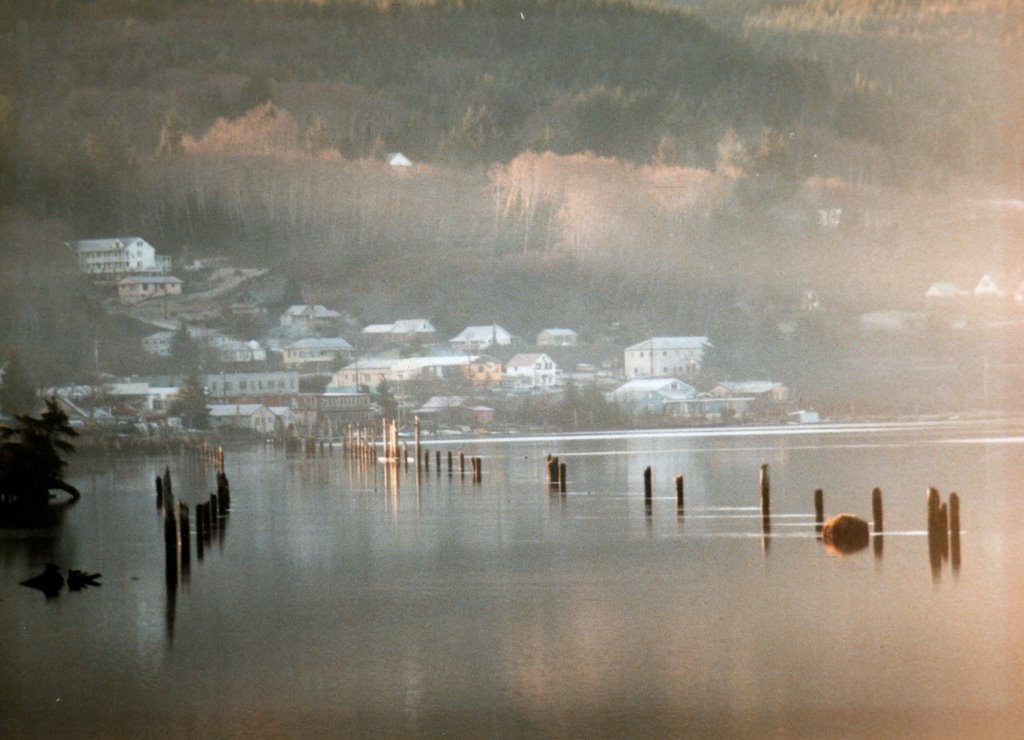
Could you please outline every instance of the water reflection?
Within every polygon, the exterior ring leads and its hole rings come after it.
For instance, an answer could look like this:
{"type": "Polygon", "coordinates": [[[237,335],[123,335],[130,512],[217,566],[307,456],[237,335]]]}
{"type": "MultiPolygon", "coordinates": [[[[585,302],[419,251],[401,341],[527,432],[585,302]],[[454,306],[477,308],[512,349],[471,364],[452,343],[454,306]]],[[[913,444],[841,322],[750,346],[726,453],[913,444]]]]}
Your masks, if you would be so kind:
{"type": "MultiPolygon", "coordinates": [[[[197,563],[203,563],[214,542],[221,551],[225,542],[231,504],[230,484],[223,468],[223,454],[219,447],[213,470],[217,493],[212,493],[207,500],[196,503],[194,507],[194,528],[192,524],[191,508],[183,501],[174,497],[170,466],[166,467],[162,477],[157,477],[157,497],[164,538],[165,626],[168,643],[174,643],[178,589],[189,585],[191,574],[191,542],[194,535],[197,563]]],[[[211,470],[203,464],[201,473],[207,478],[211,470]]]]}
{"type": "MultiPolygon", "coordinates": [[[[212,727],[225,728],[224,714],[258,696],[277,717],[315,717],[343,724],[357,716],[351,735],[373,734],[376,722],[396,734],[433,735],[465,718],[493,737],[518,717],[526,733],[584,735],[596,709],[644,719],[665,710],[666,727],[703,707],[721,720],[742,711],[790,736],[802,734],[787,712],[867,704],[888,717],[904,711],[928,711],[943,690],[956,707],[985,708],[1011,694],[1017,652],[1007,651],[1007,570],[999,554],[1019,551],[1004,529],[1021,506],[1000,482],[986,492],[968,453],[958,459],[946,446],[914,456],[852,447],[771,457],[774,491],[769,518],[760,509],[755,478],[764,450],[681,450],[670,439],[661,453],[649,439],[637,455],[626,445],[559,445],[559,455],[572,469],[571,493],[546,488],[543,444],[466,446],[466,456],[489,453],[482,485],[428,474],[353,460],[287,457],[279,448],[239,453],[236,508],[200,538],[196,503],[210,487],[209,472],[182,470],[179,498],[192,504],[186,533],[197,553],[188,580],[182,553],[169,562],[160,549],[161,519],[153,520],[151,463],[126,464],[100,484],[62,530],[35,544],[30,567],[5,568],[9,585],[40,571],[44,562],[94,565],[66,557],[69,546],[103,554],[98,570],[143,569],[139,585],[122,576],[95,598],[68,598],[50,605],[32,591],[4,602],[5,664],[22,667],[14,679],[22,716],[53,704],[37,697],[52,650],[17,629],[41,618],[75,636],[75,658],[83,665],[101,653],[146,684],[93,665],[82,671],[144,714],[159,712],[172,685],[186,708],[228,707],[212,727]],[[956,486],[971,493],[972,552],[991,565],[957,581],[955,599],[932,588],[925,569],[921,490],[930,478],[948,479],[947,457],[957,468],[956,486]],[[825,483],[832,511],[863,511],[875,479],[889,491],[884,568],[873,566],[867,550],[842,558],[825,557],[809,492],[825,483]],[[650,465],[663,490],[646,505],[636,489],[642,469],[650,465]],[[107,633],[134,638],[114,641],[73,626],[69,609],[86,609],[81,624],[116,626],[107,633]],[[678,474],[686,475],[686,508],[668,490],[678,474]],[[201,662],[202,682],[187,681],[201,662]],[[857,671],[834,671],[835,664],[856,665],[857,671]],[[934,647],[967,644],[970,651],[934,647]]],[[[960,556],[949,498],[949,564],[956,573],[960,556]]],[[[74,720],[112,710],[81,697],[74,720]]],[[[871,542],[880,559],[884,540],[876,514],[871,542]]],[[[1008,481],[1021,477],[1024,464],[1008,456],[1008,481]]],[[[303,731],[287,718],[274,728],[284,735],[303,731]]],[[[737,725],[707,725],[709,734],[726,734],[737,725]]],[[[0,558],[22,548],[0,541],[0,558]]],[[[145,725],[125,725],[125,733],[145,734],[145,725]]],[[[623,719],[618,735],[637,729],[623,719]]]]}

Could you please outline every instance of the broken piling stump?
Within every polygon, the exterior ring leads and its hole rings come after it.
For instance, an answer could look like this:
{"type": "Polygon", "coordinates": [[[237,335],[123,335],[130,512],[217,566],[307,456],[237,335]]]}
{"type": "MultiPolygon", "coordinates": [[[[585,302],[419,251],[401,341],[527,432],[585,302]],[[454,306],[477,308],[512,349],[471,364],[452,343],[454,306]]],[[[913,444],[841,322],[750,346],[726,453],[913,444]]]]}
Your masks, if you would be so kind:
{"type": "Polygon", "coordinates": [[[851,553],[866,548],[870,540],[870,533],[867,521],[855,515],[843,513],[829,519],[823,524],[821,534],[824,544],[831,549],[839,553],[851,553]]]}

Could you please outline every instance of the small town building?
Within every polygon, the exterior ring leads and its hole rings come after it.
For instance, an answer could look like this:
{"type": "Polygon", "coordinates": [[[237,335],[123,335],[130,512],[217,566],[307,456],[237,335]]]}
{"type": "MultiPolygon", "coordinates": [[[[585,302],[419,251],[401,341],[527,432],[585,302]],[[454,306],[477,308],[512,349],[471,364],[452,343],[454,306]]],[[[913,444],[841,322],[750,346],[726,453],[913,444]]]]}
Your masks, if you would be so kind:
{"type": "Polygon", "coordinates": [[[749,380],[747,381],[723,381],[717,384],[711,391],[711,395],[720,398],[747,396],[755,399],[768,401],[776,403],[785,403],[789,398],[789,389],[784,383],[767,380],[749,380]]]}
{"type": "Polygon", "coordinates": [[[634,415],[661,413],[666,399],[685,399],[696,398],[698,394],[695,388],[676,378],[640,378],[625,382],[609,394],[609,399],[634,415]]]}
{"type": "Polygon", "coordinates": [[[626,348],[624,352],[624,370],[627,378],[655,378],[692,377],[699,372],[706,347],[710,346],[709,338],[702,336],[694,337],[655,337],[626,348]]]}
{"type": "Polygon", "coordinates": [[[969,295],[969,291],[963,290],[954,284],[947,282],[936,282],[929,286],[925,293],[925,298],[932,300],[947,300],[954,299],[969,295]]]}
{"type": "Polygon", "coordinates": [[[157,255],[154,247],[140,237],[117,237],[81,240],[73,243],[76,253],[80,271],[87,274],[112,276],[143,273],[166,274],[172,269],[170,257],[157,255]]]}
{"type": "Polygon", "coordinates": [[[326,389],[328,393],[336,393],[354,391],[364,388],[374,388],[389,375],[390,369],[398,358],[391,356],[372,356],[359,358],[338,370],[331,376],[326,389]]]}
{"type": "Polygon", "coordinates": [[[327,308],[321,305],[293,305],[284,312],[279,320],[281,326],[302,328],[311,331],[324,331],[335,329],[342,317],[340,313],[327,308]]]}
{"type": "Polygon", "coordinates": [[[296,433],[300,435],[321,437],[327,439],[338,439],[342,437],[347,426],[363,424],[374,420],[379,413],[379,409],[370,392],[362,391],[341,392],[329,391],[322,394],[301,394],[291,398],[291,407],[293,411],[296,433]]]}
{"type": "Polygon", "coordinates": [[[175,331],[166,330],[153,333],[146,336],[141,340],[143,350],[147,355],[155,357],[170,357],[174,339],[175,331]]]}
{"type": "Polygon", "coordinates": [[[123,278],[117,282],[119,301],[123,304],[134,304],[145,300],[164,296],[181,295],[183,282],[178,277],[157,275],[149,276],[135,276],[123,278]]]}
{"type": "Polygon", "coordinates": [[[514,387],[536,389],[549,389],[555,386],[557,374],[557,367],[553,360],[545,353],[525,353],[515,355],[506,363],[504,371],[504,382],[514,387]]]}
{"type": "Polygon", "coordinates": [[[248,403],[250,404],[214,404],[209,407],[209,418],[211,427],[215,429],[230,429],[255,433],[266,436],[283,436],[293,422],[291,409],[287,407],[269,407],[263,404],[248,403]]]}
{"type": "Polygon", "coordinates": [[[494,387],[502,383],[503,375],[503,364],[492,358],[485,356],[479,356],[474,358],[467,368],[467,377],[474,386],[486,388],[489,387],[494,387]]]}
{"type": "Polygon", "coordinates": [[[974,293],[975,297],[986,297],[1001,298],[1004,294],[990,275],[985,274],[974,289],[974,293]]]}
{"type": "Polygon", "coordinates": [[[345,360],[350,357],[353,351],[352,345],[340,336],[331,338],[306,338],[298,340],[283,347],[282,362],[286,368],[304,371],[326,371],[334,369],[345,360]]]}
{"type": "Polygon", "coordinates": [[[551,328],[541,331],[536,338],[536,345],[539,347],[573,347],[578,345],[578,334],[574,331],[570,329],[560,328],[551,328]]]}
{"type": "Polygon", "coordinates": [[[237,364],[265,362],[267,358],[266,350],[257,340],[248,340],[248,341],[232,339],[221,335],[216,337],[209,343],[216,351],[218,360],[225,364],[237,364]]]}
{"type": "Polygon", "coordinates": [[[436,329],[428,319],[404,319],[388,324],[370,324],[363,328],[360,335],[367,343],[373,344],[422,342],[433,340],[436,334],[436,329]]]}
{"type": "Polygon", "coordinates": [[[449,344],[465,351],[478,353],[492,347],[506,347],[512,344],[513,337],[508,331],[496,324],[486,325],[468,326],[456,336],[449,340],[449,344]]]}
{"type": "Polygon", "coordinates": [[[436,334],[436,329],[429,320],[420,318],[421,319],[404,319],[396,321],[391,328],[391,340],[397,342],[428,341],[433,339],[436,334]]]}
{"type": "Polygon", "coordinates": [[[494,420],[494,408],[485,405],[472,403],[466,396],[434,396],[415,411],[427,428],[436,432],[446,427],[485,427],[491,425],[494,420]]]}
{"type": "Polygon", "coordinates": [[[276,372],[223,372],[204,375],[204,384],[211,399],[247,399],[257,397],[279,398],[298,393],[299,387],[299,374],[293,371],[280,371],[276,372]]]}

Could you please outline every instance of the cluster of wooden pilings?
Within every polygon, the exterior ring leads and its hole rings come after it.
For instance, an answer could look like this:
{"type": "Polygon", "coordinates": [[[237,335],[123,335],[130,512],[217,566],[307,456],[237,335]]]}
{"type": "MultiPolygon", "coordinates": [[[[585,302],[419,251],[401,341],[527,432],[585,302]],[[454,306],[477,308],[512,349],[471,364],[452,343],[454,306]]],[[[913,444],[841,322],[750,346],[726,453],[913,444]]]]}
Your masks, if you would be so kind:
{"type": "MultiPolygon", "coordinates": [[[[379,427],[375,424],[347,425],[342,442],[343,456],[357,461],[364,468],[375,468],[377,463],[389,464],[403,467],[408,473],[410,465],[415,466],[417,475],[430,472],[431,452],[422,447],[419,417],[414,417],[414,449],[410,450],[407,442],[399,442],[397,421],[393,419],[383,419],[379,427]]],[[[483,479],[483,462],[481,457],[467,457],[460,450],[457,454],[459,477],[466,477],[468,460],[469,474],[473,483],[481,483],[483,479]]],[[[453,477],[455,473],[455,455],[449,450],[446,455],[448,477],[453,477]]],[[[441,476],[443,468],[442,450],[434,450],[436,475],[441,476]]]]}
{"type": "MultiPolygon", "coordinates": [[[[958,571],[960,566],[960,503],[957,493],[950,493],[948,505],[941,502],[937,489],[929,488],[927,493],[928,509],[928,534],[930,558],[933,570],[937,572],[942,562],[948,559],[954,572],[958,571]]],[[[771,534],[771,484],[769,464],[762,464],[759,469],[759,503],[763,544],[767,547],[767,536],[771,534]]],[[[871,493],[872,520],[871,525],[873,549],[876,556],[881,557],[883,550],[884,517],[883,510],[883,495],[881,489],[876,487],[871,493]]],[[[546,464],[548,491],[566,494],[566,465],[556,456],[548,454],[546,464]]],[[[815,530],[820,539],[825,520],[824,489],[816,489],[813,494],[815,530]]],[[[682,474],[676,474],[673,479],[677,515],[683,516],[685,512],[685,484],[682,474]]],[[[653,482],[652,469],[649,465],[643,472],[644,500],[648,515],[652,514],[653,494],[653,482]]]]}
{"type": "MultiPolygon", "coordinates": [[[[155,483],[157,507],[161,512],[163,520],[167,580],[176,585],[179,573],[185,578],[189,576],[191,564],[191,542],[192,526],[189,506],[183,501],[175,499],[170,468],[167,466],[162,476],[156,476],[155,483]]],[[[222,538],[225,530],[227,517],[231,504],[230,484],[223,468],[224,460],[223,449],[218,447],[214,454],[216,470],[216,492],[210,494],[209,500],[195,504],[195,524],[196,558],[201,561],[213,538],[222,538]]]]}

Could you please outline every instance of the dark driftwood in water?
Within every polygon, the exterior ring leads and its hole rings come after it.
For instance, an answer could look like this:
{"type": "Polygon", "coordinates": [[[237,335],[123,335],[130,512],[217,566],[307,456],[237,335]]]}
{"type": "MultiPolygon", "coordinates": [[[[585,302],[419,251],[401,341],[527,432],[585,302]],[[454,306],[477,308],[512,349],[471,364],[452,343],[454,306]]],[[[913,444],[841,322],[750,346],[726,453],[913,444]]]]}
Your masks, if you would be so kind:
{"type": "Polygon", "coordinates": [[[823,542],[828,546],[837,551],[843,553],[853,552],[866,548],[870,540],[870,533],[867,521],[857,516],[843,513],[830,518],[823,524],[821,533],[823,542]]]}
{"type": "Polygon", "coordinates": [[[20,585],[36,589],[42,591],[48,596],[53,596],[57,594],[64,585],[64,577],[61,575],[59,566],[49,563],[45,564],[44,572],[38,575],[21,582],[20,585]]]}

